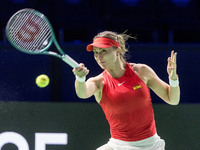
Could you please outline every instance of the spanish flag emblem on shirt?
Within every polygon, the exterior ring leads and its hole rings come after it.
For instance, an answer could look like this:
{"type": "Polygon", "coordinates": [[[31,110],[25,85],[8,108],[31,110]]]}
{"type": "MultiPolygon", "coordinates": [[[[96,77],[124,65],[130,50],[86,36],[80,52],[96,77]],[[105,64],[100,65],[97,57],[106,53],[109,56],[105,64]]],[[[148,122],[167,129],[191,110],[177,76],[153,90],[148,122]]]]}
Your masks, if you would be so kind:
{"type": "Polygon", "coordinates": [[[136,85],[138,86],[134,86],[133,89],[136,90],[141,88],[141,85],[136,85]]]}

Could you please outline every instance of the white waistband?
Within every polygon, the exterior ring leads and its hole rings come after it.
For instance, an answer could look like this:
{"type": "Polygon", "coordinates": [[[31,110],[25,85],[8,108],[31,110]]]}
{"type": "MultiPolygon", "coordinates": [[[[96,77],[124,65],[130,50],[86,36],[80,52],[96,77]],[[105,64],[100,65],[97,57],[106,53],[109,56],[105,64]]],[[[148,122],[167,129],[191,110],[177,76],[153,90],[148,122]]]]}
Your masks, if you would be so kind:
{"type": "Polygon", "coordinates": [[[157,134],[157,133],[151,137],[148,138],[143,140],[137,141],[123,141],[118,139],[110,138],[109,142],[114,143],[116,143],[120,145],[133,146],[145,145],[151,143],[156,142],[154,141],[160,140],[160,138],[157,134]]]}

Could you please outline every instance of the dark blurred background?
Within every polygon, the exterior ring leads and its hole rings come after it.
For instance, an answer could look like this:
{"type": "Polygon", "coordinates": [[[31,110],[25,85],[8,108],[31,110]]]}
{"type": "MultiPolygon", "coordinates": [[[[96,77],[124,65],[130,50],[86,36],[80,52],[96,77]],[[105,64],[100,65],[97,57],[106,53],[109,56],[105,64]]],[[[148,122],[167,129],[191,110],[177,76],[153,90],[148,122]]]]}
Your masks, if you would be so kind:
{"type": "MultiPolygon", "coordinates": [[[[168,82],[168,78],[166,70],[167,59],[172,49],[178,52],[178,73],[180,78],[181,92],[181,103],[199,103],[200,93],[198,87],[199,80],[200,44],[200,40],[199,36],[200,30],[199,26],[200,22],[200,1],[196,0],[102,0],[100,1],[88,0],[0,0],[0,17],[1,21],[0,28],[0,66],[1,70],[0,77],[0,99],[4,101],[26,101],[71,102],[83,102],[76,95],[74,89],[74,76],[70,67],[60,60],[51,56],[35,55],[30,55],[22,53],[13,48],[7,40],[5,34],[5,30],[6,24],[10,17],[17,11],[23,8],[33,8],[45,14],[52,24],[59,42],[64,51],[77,61],[82,62],[90,69],[90,73],[88,77],[94,76],[102,72],[96,63],[93,58],[93,54],[86,52],[85,48],[88,43],[92,42],[92,38],[99,32],[106,30],[121,32],[127,31],[127,33],[137,37],[137,41],[129,40],[127,46],[129,48],[131,57],[128,62],[144,63],[152,67],[155,71],[164,81],[168,82]],[[35,78],[41,74],[47,74],[50,78],[50,85],[42,89],[37,87],[35,83],[35,78]]],[[[160,99],[152,93],[153,102],[158,103],[163,103],[160,99]]],[[[88,102],[95,102],[93,97],[85,101],[88,102]]],[[[52,45],[51,50],[56,49],[52,45]]]]}
{"type": "MultiPolygon", "coordinates": [[[[78,62],[83,62],[91,72],[87,78],[97,75],[103,71],[94,60],[92,52],[87,52],[86,47],[97,33],[105,30],[109,30],[117,32],[123,32],[127,30],[127,33],[137,37],[137,41],[130,39],[127,45],[129,49],[130,56],[129,62],[142,63],[149,65],[158,75],[162,79],[168,83],[168,77],[166,69],[167,65],[167,59],[170,55],[172,49],[178,52],[177,60],[178,72],[181,90],[181,96],[180,105],[176,106],[171,106],[164,103],[159,97],[152,93],[152,98],[158,133],[166,142],[166,150],[198,150],[200,146],[199,140],[200,136],[199,121],[200,113],[199,109],[200,99],[199,85],[200,63],[200,0],[0,0],[0,105],[0,116],[1,120],[0,127],[0,132],[11,131],[17,132],[26,138],[30,146],[30,150],[34,150],[34,134],[37,132],[59,132],[67,133],[69,138],[67,146],[57,146],[56,148],[50,145],[45,149],[50,150],[54,149],[61,150],[67,149],[72,150],[93,150],[107,142],[110,136],[108,124],[102,111],[99,105],[94,103],[95,101],[94,97],[84,100],[78,98],[75,93],[74,84],[74,77],[71,67],[61,60],[52,56],[40,55],[31,55],[20,52],[11,46],[11,44],[6,40],[5,31],[6,24],[10,17],[17,11],[24,8],[33,8],[45,14],[52,24],[57,38],[64,51],[78,62]],[[50,83],[46,88],[39,88],[35,83],[35,78],[41,74],[49,75],[50,83]]],[[[8,143],[1,150],[11,150],[8,143]]],[[[55,46],[51,46],[51,50],[56,50],[55,46]]]]}

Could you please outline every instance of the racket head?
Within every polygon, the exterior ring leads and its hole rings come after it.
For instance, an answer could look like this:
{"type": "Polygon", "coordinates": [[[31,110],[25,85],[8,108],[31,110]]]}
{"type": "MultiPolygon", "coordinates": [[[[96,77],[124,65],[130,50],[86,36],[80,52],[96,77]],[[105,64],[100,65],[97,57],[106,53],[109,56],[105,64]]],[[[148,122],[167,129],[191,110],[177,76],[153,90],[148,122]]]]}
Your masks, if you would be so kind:
{"type": "Polygon", "coordinates": [[[49,21],[46,17],[46,16],[41,13],[40,12],[33,9],[27,8],[26,9],[22,9],[15,13],[9,20],[6,26],[6,35],[9,42],[17,49],[23,52],[31,54],[45,53],[45,52],[51,45],[52,44],[55,37],[52,26],[51,25],[49,21]]]}

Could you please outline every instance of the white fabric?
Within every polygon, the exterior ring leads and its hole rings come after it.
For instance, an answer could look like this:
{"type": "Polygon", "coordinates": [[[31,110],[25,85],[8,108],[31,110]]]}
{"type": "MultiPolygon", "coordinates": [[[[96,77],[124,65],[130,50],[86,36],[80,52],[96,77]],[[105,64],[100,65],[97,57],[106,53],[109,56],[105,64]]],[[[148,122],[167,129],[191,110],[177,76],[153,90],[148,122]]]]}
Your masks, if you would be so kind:
{"type": "Polygon", "coordinates": [[[124,141],[116,139],[111,138],[108,143],[96,149],[97,150],[165,150],[165,141],[160,138],[156,133],[155,135],[149,138],[143,140],[131,142],[124,141]]]}
{"type": "Polygon", "coordinates": [[[170,86],[175,87],[177,87],[179,84],[179,79],[177,77],[177,80],[171,80],[169,76],[169,82],[170,86]]]}

